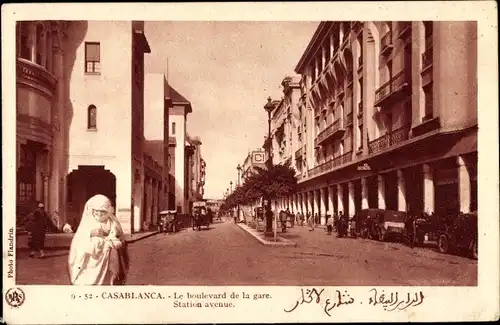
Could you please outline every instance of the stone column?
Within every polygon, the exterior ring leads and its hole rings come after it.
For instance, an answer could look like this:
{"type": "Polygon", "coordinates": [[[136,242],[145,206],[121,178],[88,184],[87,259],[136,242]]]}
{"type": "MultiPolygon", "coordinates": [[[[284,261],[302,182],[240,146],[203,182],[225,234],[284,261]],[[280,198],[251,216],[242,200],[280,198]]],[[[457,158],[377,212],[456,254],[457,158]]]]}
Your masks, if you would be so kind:
{"type": "Polygon", "coordinates": [[[406,188],[405,183],[404,174],[402,170],[397,170],[398,188],[398,211],[405,211],[407,210],[406,199],[406,188]]]}
{"type": "Polygon", "coordinates": [[[338,211],[336,212],[341,213],[339,212],[345,213],[345,211],[343,205],[343,189],[341,184],[337,184],[337,195],[338,211]]]}
{"type": "Polygon", "coordinates": [[[378,177],[378,208],[381,209],[385,209],[385,183],[384,176],[381,174],[379,174],[378,177]]]}
{"type": "Polygon", "coordinates": [[[369,208],[368,199],[368,194],[369,190],[368,189],[368,184],[366,176],[361,179],[362,189],[362,194],[361,209],[367,209],[369,208]]]}
{"type": "Polygon", "coordinates": [[[349,206],[349,217],[353,217],[355,213],[355,209],[354,192],[354,182],[352,181],[351,180],[348,184],[349,198],[348,202],[349,206]]]}
{"type": "Polygon", "coordinates": [[[304,192],[303,192],[299,194],[299,197],[300,211],[303,216],[306,212],[305,200],[305,196],[306,196],[304,192]]]}
{"type": "Polygon", "coordinates": [[[313,201],[313,215],[316,214],[317,214],[319,218],[320,214],[319,207],[319,190],[315,190],[317,189],[313,190],[313,196],[314,200],[313,201]]]}
{"type": "Polygon", "coordinates": [[[464,213],[470,212],[471,194],[471,179],[469,171],[464,157],[459,156],[457,160],[458,164],[458,173],[459,193],[460,211],[464,213]]]}
{"type": "Polygon", "coordinates": [[[64,133],[66,129],[65,112],[65,94],[64,61],[64,53],[61,46],[61,37],[60,33],[54,32],[52,35],[50,44],[52,57],[51,63],[52,67],[52,72],[57,81],[55,95],[51,108],[53,138],[52,139],[51,158],[50,198],[50,202],[49,206],[52,213],[56,212],[59,216],[61,224],[64,224],[67,220],[66,204],[67,200],[66,195],[67,182],[65,173],[65,169],[68,168],[65,161],[64,146],[65,148],[65,138],[64,133]]]}
{"type": "Polygon", "coordinates": [[[319,190],[320,198],[320,219],[321,225],[325,225],[326,223],[326,208],[325,193],[326,188],[322,188],[319,190]]]}
{"type": "Polygon", "coordinates": [[[424,163],[423,167],[423,171],[424,177],[423,182],[424,182],[423,186],[424,190],[424,212],[430,213],[435,212],[435,201],[434,182],[433,171],[430,165],[424,163]]]}
{"type": "Polygon", "coordinates": [[[333,216],[334,212],[334,192],[333,187],[329,186],[327,189],[328,193],[328,201],[329,211],[332,216],[333,216]]]}
{"type": "Polygon", "coordinates": [[[50,210],[49,209],[50,205],[49,200],[49,192],[50,194],[49,187],[50,189],[49,184],[50,175],[47,173],[42,173],[43,187],[43,203],[48,213],[50,214],[50,210]]]}
{"type": "Polygon", "coordinates": [[[308,191],[307,194],[308,199],[307,200],[307,213],[311,213],[312,215],[313,209],[313,200],[314,198],[313,191],[308,191]]]}

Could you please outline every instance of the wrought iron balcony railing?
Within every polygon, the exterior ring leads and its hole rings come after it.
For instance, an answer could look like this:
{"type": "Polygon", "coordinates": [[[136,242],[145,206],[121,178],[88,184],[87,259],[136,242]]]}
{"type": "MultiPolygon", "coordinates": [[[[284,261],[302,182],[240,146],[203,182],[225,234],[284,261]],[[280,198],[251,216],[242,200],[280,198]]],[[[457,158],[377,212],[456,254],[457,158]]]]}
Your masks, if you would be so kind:
{"type": "Polygon", "coordinates": [[[344,127],[343,122],[341,118],[339,118],[331,124],[324,129],[324,130],[319,133],[315,140],[315,146],[319,146],[320,145],[324,142],[329,139],[334,135],[341,131],[344,131],[344,127]]]}
{"type": "Polygon", "coordinates": [[[349,126],[353,124],[353,113],[351,112],[347,114],[346,119],[346,126],[349,126]]]}
{"type": "Polygon", "coordinates": [[[408,36],[409,36],[411,29],[411,21],[401,21],[397,23],[397,33],[399,38],[404,38],[408,36]]]}
{"type": "Polygon", "coordinates": [[[370,154],[379,152],[388,148],[404,141],[408,140],[409,130],[410,132],[410,125],[406,125],[386,134],[372,141],[369,141],[368,145],[370,154]]]}
{"type": "Polygon", "coordinates": [[[295,152],[295,159],[297,160],[302,158],[302,154],[303,150],[304,149],[300,148],[295,152]]]}
{"type": "Polygon", "coordinates": [[[392,31],[389,30],[382,38],[381,41],[381,54],[386,54],[391,50],[393,46],[392,41],[392,31]]]}
{"type": "Polygon", "coordinates": [[[342,155],[332,158],[331,158],[327,161],[315,167],[309,171],[309,177],[313,177],[318,175],[332,170],[351,161],[352,159],[352,151],[350,151],[342,155]]]}
{"type": "Polygon", "coordinates": [[[408,85],[408,77],[404,70],[402,70],[388,81],[378,88],[375,94],[375,104],[376,106],[384,100],[389,97],[394,93],[404,87],[408,85]]]}

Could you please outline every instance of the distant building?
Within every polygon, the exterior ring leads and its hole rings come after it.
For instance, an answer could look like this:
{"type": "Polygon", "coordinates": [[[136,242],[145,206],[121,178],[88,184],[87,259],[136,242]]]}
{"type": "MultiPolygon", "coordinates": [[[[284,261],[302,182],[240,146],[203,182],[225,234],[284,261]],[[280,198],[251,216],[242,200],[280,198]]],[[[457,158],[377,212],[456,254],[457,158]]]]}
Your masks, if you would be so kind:
{"type": "MultiPolygon", "coordinates": [[[[145,79],[145,141],[144,145],[145,159],[144,178],[143,182],[145,187],[144,193],[145,197],[137,199],[142,203],[137,208],[144,216],[144,221],[151,224],[157,224],[159,212],[168,208],[168,197],[172,188],[169,185],[169,171],[170,167],[169,162],[169,110],[172,104],[167,92],[168,88],[167,82],[163,74],[155,73],[147,73],[145,79]],[[157,163],[161,168],[157,170],[157,163]]],[[[135,193],[142,193],[140,190],[135,193]]]]}
{"type": "Polygon", "coordinates": [[[173,139],[169,140],[169,147],[173,157],[170,170],[171,177],[170,179],[174,186],[173,187],[175,194],[175,206],[169,205],[169,209],[177,210],[180,214],[189,213],[188,205],[186,201],[186,149],[187,133],[186,129],[187,121],[187,115],[192,112],[191,103],[170,85],[169,84],[167,94],[171,101],[172,105],[169,116],[169,131],[170,135],[173,139]]]}
{"type": "Polygon", "coordinates": [[[205,172],[206,164],[201,155],[201,147],[202,143],[198,137],[189,137],[189,134],[186,141],[185,158],[186,165],[185,170],[185,193],[186,211],[192,212],[192,202],[203,200],[205,180],[205,172]]]}
{"type": "Polygon", "coordinates": [[[244,182],[245,178],[249,176],[251,173],[255,171],[255,167],[258,167],[265,168],[265,153],[263,149],[259,148],[254,150],[249,151],[249,152],[243,163],[241,173],[241,177],[242,183],[244,182]]]}

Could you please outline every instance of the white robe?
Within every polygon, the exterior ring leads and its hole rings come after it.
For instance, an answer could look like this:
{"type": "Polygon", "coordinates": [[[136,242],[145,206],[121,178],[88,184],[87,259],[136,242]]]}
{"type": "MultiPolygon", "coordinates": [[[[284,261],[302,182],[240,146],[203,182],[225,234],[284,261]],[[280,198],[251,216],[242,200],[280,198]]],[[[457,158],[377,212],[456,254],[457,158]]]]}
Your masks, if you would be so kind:
{"type": "Polygon", "coordinates": [[[118,248],[122,245],[120,238],[123,233],[120,225],[117,219],[112,213],[112,206],[100,196],[95,196],[88,201],[85,207],[81,222],[75,235],[72,241],[69,257],[69,266],[70,280],[73,285],[112,285],[113,274],[109,272],[110,250],[111,245],[118,248]],[[92,209],[105,209],[109,212],[107,220],[103,221],[96,220],[92,214],[92,209]],[[106,238],[98,237],[91,237],[91,233],[93,229],[101,229],[110,233],[106,238]]]}

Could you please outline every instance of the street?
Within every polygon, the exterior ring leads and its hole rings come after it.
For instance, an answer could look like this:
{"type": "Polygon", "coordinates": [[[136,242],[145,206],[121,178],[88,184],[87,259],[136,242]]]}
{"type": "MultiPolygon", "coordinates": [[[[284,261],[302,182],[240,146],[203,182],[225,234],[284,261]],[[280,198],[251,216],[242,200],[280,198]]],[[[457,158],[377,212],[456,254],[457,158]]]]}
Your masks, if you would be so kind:
{"type": "MultiPolygon", "coordinates": [[[[188,229],[172,235],[159,234],[131,244],[129,248],[131,263],[127,283],[131,285],[305,285],[380,286],[401,285],[438,286],[477,285],[477,262],[465,257],[441,254],[428,248],[410,248],[398,243],[387,243],[358,239],[339,239],[335,235],[329,236],[320,227],[311,232],[305,227],[295,227],[280,235],[297,243],[297,247],[276,247],[264,246],[232,222],[213,223],[210,229],[198,232],[188,229]]],[[[67,251],[53,251],[43,260],[29,258],[25,252],[18,253],[17,264],[17,284],[69,284],[67,274],[67,251]]]]}

